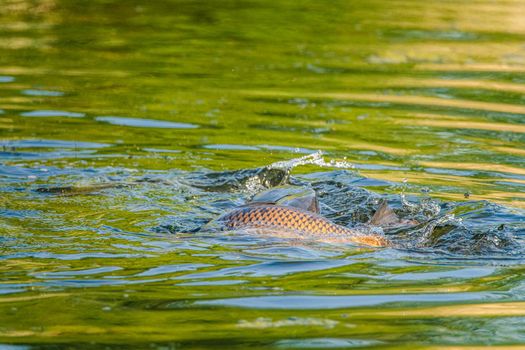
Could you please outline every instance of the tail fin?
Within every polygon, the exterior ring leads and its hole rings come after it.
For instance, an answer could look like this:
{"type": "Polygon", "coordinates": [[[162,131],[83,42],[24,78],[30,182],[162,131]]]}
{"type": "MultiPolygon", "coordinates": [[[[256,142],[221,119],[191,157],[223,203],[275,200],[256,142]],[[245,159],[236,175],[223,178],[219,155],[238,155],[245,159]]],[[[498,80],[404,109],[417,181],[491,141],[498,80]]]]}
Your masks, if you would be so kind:
{"type": "Polygon", "coordinates": [[[397,215],[388,204],[386,200],[384,200],[379,207],[371,219],[369,223],[373,225],[382,227],[387,226],[392,226],[400,223],[400,219],[397,215]]]}

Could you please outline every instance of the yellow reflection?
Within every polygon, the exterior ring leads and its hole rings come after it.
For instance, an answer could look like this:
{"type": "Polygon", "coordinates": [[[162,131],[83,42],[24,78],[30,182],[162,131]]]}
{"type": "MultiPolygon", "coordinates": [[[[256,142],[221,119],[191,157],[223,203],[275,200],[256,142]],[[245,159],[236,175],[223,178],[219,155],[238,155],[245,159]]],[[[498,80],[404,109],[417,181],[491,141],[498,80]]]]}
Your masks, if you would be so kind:
{"type": "Polygon", "coordinates": [[[469,163],[463,162],[459,163],[453,162],[447,162],[425,161],[420,161],[419,164],[427,167],[446,168],[451,169],[472,170],[479,171],[479,170],[492,172],[494,171],[521,175],[525,175],[525,168],[520,168],[499,164],[475,163],[469,163]]]}
{"type": "MultiPolygon", "coordinates": [[[[416,152],[416,150],[403,148],[397,148],[385,146],[382,145],[363,142],[353,142],[355,141],[350,142],[335,138],[329,137],[323,137],[323,140],[336,143],[341,149],[343,146],[350,149],[367,150],[381,152],[389,154],[398,155],[406,155],[411,154],[416,152]]],[[[388,164],[393,165],[398,166],[398,164],[388,164]]]]}
{"type": "MultiPolygon", "coordinates": [[[[2,102],[11,103],[16,103],[14,104],[23,103],[28,103],[32,102],[35,98],[35,97],[14,96],[10,97],[6,97],[2,99],[2,102]]],[[[17,106],[18,109],[19,107],[19,105],[15,105],[17,106]]]]}
{"type": "Polygon", "coordinates": [[[3,129],[9,129],[13,127],[13,120],[10,118],[1,118],[0,116],[0,128],[3,129]]]}
{"type": "Polygon", "coordinates": [[[8,303],[24,301],[30,301],[34,300],[51,298],[56,297],[60,297],[67,296],[70,294],[64,293],[51,293],[47,294],[41,294],[29,296],[13,297],[0,297],[0,303],[8,303]]]}
{"type": "Polygon", "coordinates": [[[525,125],[521,124],[494,123],[488,122],[476,122],[465,120],[452,120],[448,119],[446,120],[424,119],[399,118],[394,121],[394,123],[399,124],[426,126],[448,128],[471,129],[494,131],[499,131],[519,133],[525,133],[525,125]]]}
{"type": "Polygon", "coordinates": [[[0,48],[5,49],[12,50],[16,50],[32,48],[40,48],[38,49],[47,48],[51,48],[50,44],[54,41],[50,38],[42,38],[37,40],[35,39],[24,37],[12,37],[10,38],[5,38],[0,41],[0,48]]]}
{"type": "Polygon", "coordinates": [[[524,345],[506,345],[500,346],[488,345],[484,346],[480,345],[475,345],[477,346],[442,346],[430,347],[420,348],[418,349],[433,350],[478,350],[486,348],[492,350],[512,350],[525,349],[524,345]]]}
{"type": "MultiPolygon", "coordinates": [[[[478,179],[442,174],[433,174],[422,172],[404,171],[386,171],[360,170],[361,174],[368,177],[393,182],[401,182],[405,177],[410,184],[435,185],[449,185],[456,183],[463,188],[476,188],[481,187],[488,189],[494,181],[508,181],[522,183],[522,181],[513,179],[478,179]]],[[[520,208],[525,208],[525,193],[517,192],[487,191],[486,190],[480,193],[471,194],[467,200],[462,192],[458,193],[450,192],[433,192],[431,197],[440,198],[448,201],[483,200],[489,200],[496,203],[501,203],[505,205],[520,208]]],[[[393,164],[398,166],[400,164],[393,164]]]]}
{"type": "Polygon", "coordinates": [[[521,65],[495,64],[471,64],[473,63],[465,64],[438,64],[429,63],[425,64],[416,64],[414,68],[418,70],[422,70],[443,71],[460,71],[477,72],[504,72],[521,73],[525,72],[525,66],[521,65]]]}
{"type": "Polygon", "coordinates": [[[399,311],[393,311],[381,312],[380,315],[397,316],[409,316],[432,317],[478,317],[489,316],[493,317],[510,316],[525,316],[525,302],[507,302],[505,303],[492,303],[460,305],[442,306],[419,309],[415,309],[399,311]]]}
{"type": "MultiPolygon", "coordinates": [[[[377,86],[382,87],[402,87],[425,88],[456,88],[490,90],[506,92],[525,93],[525,85],[521,84],[483,80],[461,80],[439,79],[428,79],[406,78],[402,78],[402,79],[383,81],[378,82],[377,86]]],[[[525,71],[525,66],[522,70],[525,71]]]]}
{"type": "MultiPolygon", "coordinates": [[[[510,193],[494,191],[481,194],[474,194],[469,197],[470,200],[485,200],[490,201],[496,203],[503,203],[507,206],[512,206],[518,208],[525,208],[525,198],[525,194],[517,193],[510,193]],[[517,199],[523,197],[524,201],[521,201],[517,199]]],[[[442,195],[439,194],[438,197],[441,197],[447,200],[460,201],[465,199],[463,194],[455,193],[446,193],[442,195]]]]}
{"type": "Polygon", "coordinates": [[[409,183],[414,183],[427,184],[430,182],[434,184],[450,185],[453,183],[459,183],[463,187],[476,187],[480,186],[485,187],[490,180],[484,179],[479,179],[471,177],[462,177],[454,175],[448,174],[436,174],[432,173],[420,172],[414,171],[416,172],[410,172],[410,174],[404,175],[409,183]]]}
{"type": "Polygon", "coordinates": [[[525,114],[525,106],[509,104],[468,100],[450,99],[424,96],[404,95],[385,95],[362,93],[332,92],[333,93],[308,93],[280,91],[270,91],[255,90],[251,91],[245,91],[245,93],[256,96],[273,97],[284,97],[289,98],[298,97],[318,99],[329,99],[372,102],[380,102],[400,104],[413,105],[429,106],[450,108],[469,109],[508,113],[525,114]]]}
{"type": "Polygon", "coordinates": [[[478,1],[468,1],[462,2],[460,7],[458,2],[450,1],[407,1],[401,0],[395,2],[396,6],[389,6],[389,14],[388,19],[382,19],[382,22],[389,21],[407,29],[414,29],[414,19],[420,29],[451,31],[451,27],[460,32],[485,34],[502,33],[525,34],[525,23],[522,18],[525,11],[525,2],[518,0],[478,1]]]}
{"type": "Polygon", "coordinates": [[[505,153],[513,154],[523,156],[525,156],[525,149],[509,147],[493,147],[492,149],[505,153]]]}
{"type": "MultiPolygon", "coordinates": [[[[422,41],[398,44],[390,44],[382,47],[376,54],[372,55],[368,58],[368,62],[374,64],[414,64],[415,69],[421,71],[480,71],[479,67],[484,67],[484,64],[479,65],[475,63],[469,62],[472,57],[486,61],[499,61],[502,56],[510,57],[518,50],[520,50],[519,45],[492,41],[486,42],[482,45],[476,42],[450,42],[445,45],[436,45],[435,41],[430,38],[428,40],[422,41]],[[449,68],[444,70],[443,66],[449,68]],[[458,67],[465,67],[463,70],[458,67]]],[[[518,72],[525,71],[524,65],[509,65],[507,61],[502,63],[487,65],[496,69],[491,71],[501,71],[505,72],[513,68],[518,67],[518,72]]]]}
{"type": "MultiPolygon", "coordinates": [[[[503,181],[510,182],[521,184],[525,184],[525,180],[517,179],[506,178],[507,179],[503,179],[505,180],[503,181]]],[[[495,179],[492,181],[500,181],[500,179],[495,179]]]]}
{"type": "MultiPolygon", "coordinates": [[[[69,69],[60,69],[60,75],[71,76],[78,76],[83,77],[87,76],[100,75],[115,77],[126,77],[130,75],[129,72],[123,71],[113,70],[115,69],[107,70],[102,69],[98,70],[91,68],[89,70],[69,69]]],[[[4,66],[0,68],[0,75],[34,75],[51,74],[50,70],[46,68],[31,67],[11,66],[4,66]]]]}

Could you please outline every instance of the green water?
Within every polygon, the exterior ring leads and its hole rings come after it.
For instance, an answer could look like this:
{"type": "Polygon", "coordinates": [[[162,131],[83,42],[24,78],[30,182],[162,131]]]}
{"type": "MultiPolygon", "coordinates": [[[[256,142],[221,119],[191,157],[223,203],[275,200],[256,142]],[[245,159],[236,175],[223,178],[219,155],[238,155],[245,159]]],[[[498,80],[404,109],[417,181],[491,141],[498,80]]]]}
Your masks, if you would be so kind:
{"type": "MultiPolygon", "coordinates": [[[[397,348],[462,349],[492,345],[507,349],[525,343],[525,264],[522,259],[525,233],[525,1],[309,1],[130,1],[0,0],[0,349],[143,348],[397,348]],[[294,181],[310,182],[322,190],[325,207],[355,209],[341,189],[357,185],[372,192],[351,192],[353,199],[389,195],[394,204],[402,192],[423,209],[429,199],[440,201],[442,212],[457,215],[453,225],[466,227],[464,237],[433,234],[407,248],[370,249],[284,240],[250,234],[174,234],[180,231],[190,231],[245,200],[262,187],[253,173],[227,173],[296,158],[321,150],[334,167],[312,164],[293,168],[294,181]],[[61,196],[44,190],[64,186],[78,188],[61,196]]],[[[330,217],[343,225],[352,221],[339,212],[330,217]]]]}

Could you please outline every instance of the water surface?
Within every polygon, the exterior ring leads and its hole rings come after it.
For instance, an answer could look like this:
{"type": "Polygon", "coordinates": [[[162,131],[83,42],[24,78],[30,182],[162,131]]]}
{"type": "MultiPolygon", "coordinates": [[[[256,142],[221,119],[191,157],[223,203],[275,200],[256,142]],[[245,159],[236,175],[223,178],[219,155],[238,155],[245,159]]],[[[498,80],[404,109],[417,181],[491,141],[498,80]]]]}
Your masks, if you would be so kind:
{"type": "Polygon", "coordinates": [[[0,6],[0,349],[129,348],[407,348],[451,349],[460,346],[518,346],[525,343],[524,217],[525,203],[525,29],[523,1],[323,1],[126,1],[2,0],[0,6]],[[397,246],[375,250],[346,245],[294,241],[246,232],[192,232],[230,208],[241,204],[266,187],[289,183],[316,188],[324,215],[342,225],[364,225],[384,197],[405,217],[418,219],[423,224],[413,229],[387,233],[397,246]]]}

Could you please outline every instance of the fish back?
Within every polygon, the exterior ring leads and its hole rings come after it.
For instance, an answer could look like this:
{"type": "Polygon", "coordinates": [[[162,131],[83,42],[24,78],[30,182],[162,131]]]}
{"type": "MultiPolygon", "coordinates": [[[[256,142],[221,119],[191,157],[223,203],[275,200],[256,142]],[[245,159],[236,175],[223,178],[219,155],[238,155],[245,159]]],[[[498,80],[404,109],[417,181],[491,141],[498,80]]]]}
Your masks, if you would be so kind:
{"type": "Polygon", "coordinates": [[[383,237],[376,234],[364,234],[342,226],[333,223],[327,219],[308,211],[293,207],[282,206],[267,204],[252,204],[236,208],[220,217],[216,221],[222,228],[227,229],[260,228],[277,229],[304,233],[313,238],[334,242],[351,242],[371,246],[386,246],[390,243],[383,237]]]}
{"type": "Polygon", "coordinates": [[[351,230],[342,226],[334,224],[328,220],[313,213],[296,208],[290,207],[271,205],[248,205],[233,210],[219,218],[218,221],[228,229],[251,228],[261,228],[265,227],[272,228],[283,228],[316,234],[322,234],[335,233],[339,234],[350,233],[351,230]]]}

